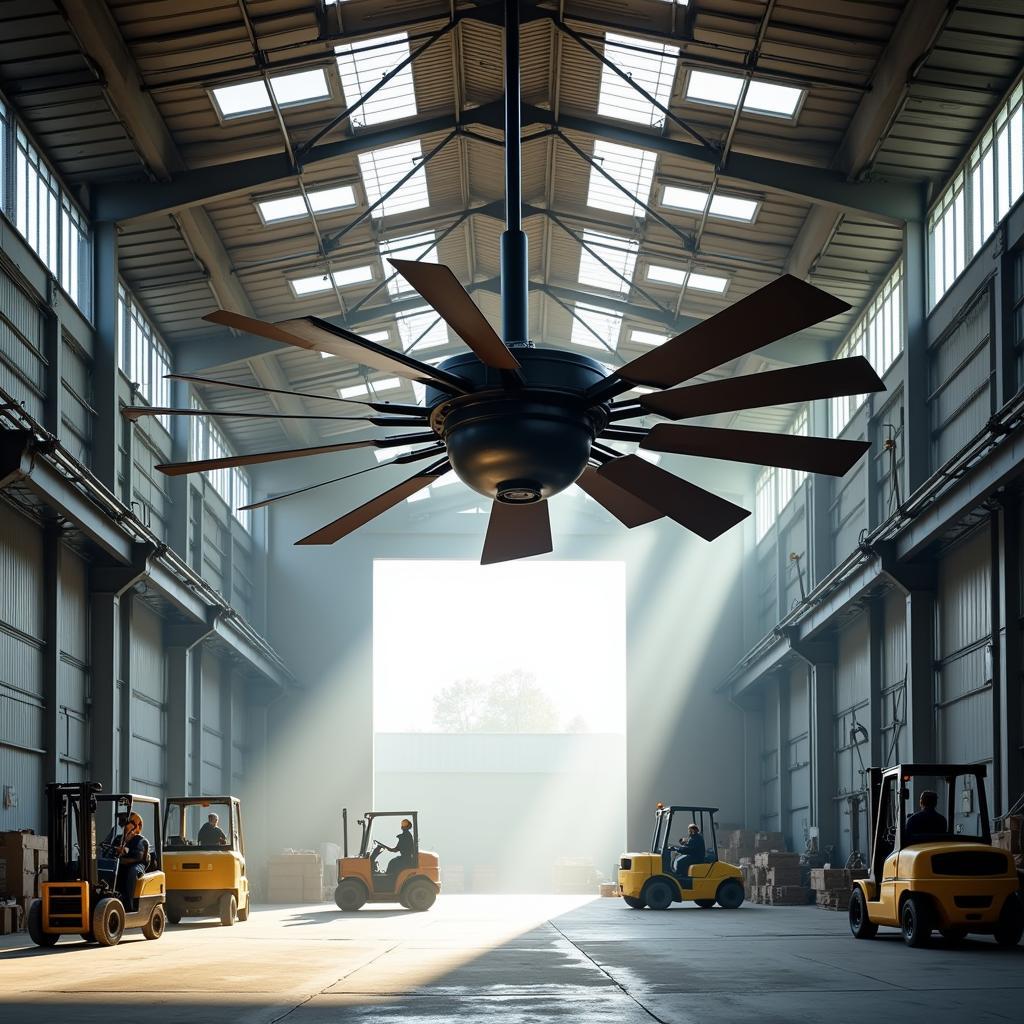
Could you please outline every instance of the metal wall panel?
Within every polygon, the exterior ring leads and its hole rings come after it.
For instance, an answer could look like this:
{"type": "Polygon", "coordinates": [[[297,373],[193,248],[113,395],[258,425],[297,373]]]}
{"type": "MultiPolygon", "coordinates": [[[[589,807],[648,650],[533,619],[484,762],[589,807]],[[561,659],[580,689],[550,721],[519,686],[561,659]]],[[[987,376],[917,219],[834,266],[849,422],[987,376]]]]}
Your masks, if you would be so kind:
{"type": "Polygon", "coordinates": [[[882,618],[881,699],[881,759],[884,766],[896,763],[901,759],[901,741],[907,718],[907,682],[908,670],[906,644],[906,596],[900,591],[893,590],[884,599],[882,618]]]}
{"type": "Polygon", "coordinates": [[[221,792],[224,788],[223,770],[224,758],[223,687],[229,685],[220,660],[204,650],[202,666],[202,720],[201,787],[204,792],[211,794],[221,792]]]}
{"type": "Polygon", "coordinates": [[[37,419],[42,419],[45,388],[45,362],[43,358],[43,316],[38,306],[20,287],[0,262],[0,386],[25,406],[26,411],[37,419]]]}
{"type": "Polygon", "coordinates": [[[944,555],[939,566],[935,622],[936,692],[936,754],[941,761],[991,761],[993,754],[993,724],[991,638],[991,543],[989,529],[981,528],[944,555]]]}
{"type": "Polygon", "coordinates": [[[0,503],[0,787],[10,787],[8,800],[13,800],[16,805],[5,809],[0,798],[0,831],[28,827],[38,829],[42,824],[42,792],[45,772],[43,678],[44,624],[43,547],[41,531],[6,504],[0,503]]]}
{"type": "Polygon", "coordinates": [[[202,504],[202,563],[201,574],[214,587],[223,594],[227,580],[227,569],[229,562],[231,538],[230,531],[226,526],[228,513],[226,507],[220,498],[209,488],[202,504]]]}
{"type": "Polygon", "coordinates": [[[906,490],[904,474],[906,434],[903,425],[903,397],[900,389],[877,414],[874,443],[871,453],[867,457],[870,462],[875,492],[875,506],[872,512],[872,526],[882,523],[895,513],[900,499],[906,497],[906,490]],[[892,442],[892,446],[887,448],[887,442],[892,442]]]}
{"type": "Polygon", "coordinates": [[[782,586],[781,599],[783,616],[793,609],[801,600],[801,584],[796,562],[790,559],[791,554],[801,555],[800,571],[805,573],[803,585],[806,590],[808,582],[806,577],[807,559],[803,558],[808,551],[807,520],[805,501],[806,489],[802,484],[784,512],[786,518],[779,531],[779,551],[782,567],[782,586]]]}
{"type": "Polygon", "coordinates": [[[763,730],[761,776],[762,791],[761,806],[761,827],[766,830],[777,831],[781,824],[779,816],[780,796],[780,776],[778,694],[778,684],[774,683],[765,688],[763,722],[763,730]]]}
{"type": "Polygon", "coordinates": [[[948,460],[982,429],[992,413],[991,379],[993,371],[991,347],[991,307],[989,291],[987,289],[963,314],[954,327],[935,342],[930,351],[929,388],[930,421],[932,434],[932,468],[936,469],[948,460]]]}
{"type": "Polygon", "coordinates": [[[61,553],[59,597],[60,645],[60,660],[58,676],[60,778],[65,781],[75,781],[87,775],[89,755],[89,725],[88,714],[91,680],[89,638],[88,564],[71,550],[64,547],[61,553]]]}
{"type": "Polygon", "coordinates": [[[67,331],[62,333],[63,356],[62,361],[61,417],[59,439],[72,455],[85,465],[89,465],[95,416],[91,360],[84,349],[67,331]]]}
{"type": "MultiPolygon", "coordinates": [[[[830,510],[830,523],[833,540],[833,564],[837,564],[847,557],[857,546],[861,532],[867,525],[865,474],[865,461],[863,458],[846,476],[833,482],[833,497],[830,510]]],[[[858,433],[844,433],[844,437],[861,438],[862,434],[858,433]]]]}
{"type": "Polygon", "coordinates": [[[131,756],[132,784],[140,792],[163,796],[166,783],[166,713],[167,691],[166,666],[162,638],[162,621],[157,614],[141,601],[133,599],[131,611],[131,632],[132,742],[131,756]]]}
{"type": "Polygon", "coordinates": [[[231,731],[232,748],[231,753],[231,769],[230,788],[233,795],[241,793],[244,785],[245,773],[248,766],[249,746],[249,711],[245,681],[235,674],[233,681],[231,699],[231,712],[232,716],[231,731]]]}
{"type": "Polygon", "coordinates": [[[856,848],[864,854],[867,829],[865,808],[859,797],[865,785],[861,770],[870,766],[870,745],[852,734],[858,724],[867,729],[870,725],[869,705],[871,677],[870,672],[870,618],[865,612],[843,627],[837,638],[837,659],[835,675],[835,704],[834,729],[837,832],[840,858],[844,862],[856,848]]]}
{"type": "Polygon", "coordinates": [[[133,463],[131,503],[145,524],[164,541],[168,536],[168,521],[172,513],[168,478],[154,468],[158,464],[169,459],[169,449],[162,450],[153,442],[160,439],[160,432],[147,433],[135,427],[135,442],[132,447],[133,463]]]}
{"type": "Polygon", "coordinates": [[[810,823],[811,783],[810,730],[810,692],[809,669],[804,664],[792,667],[789,676],[789,700],[787,730],[787,769],[789,773],[789,798],[788,819],[785,830],[792,849],[803,849],[805,837],[805,830],[810,823]]]}
{"type": "Polygon", "coordinates": [[[779,621],[777,575],[777,546],[772,538],[764,538],[758,547],[756,566],[757,581],[756,636],[752,640],[766,635],[779,621]]]}

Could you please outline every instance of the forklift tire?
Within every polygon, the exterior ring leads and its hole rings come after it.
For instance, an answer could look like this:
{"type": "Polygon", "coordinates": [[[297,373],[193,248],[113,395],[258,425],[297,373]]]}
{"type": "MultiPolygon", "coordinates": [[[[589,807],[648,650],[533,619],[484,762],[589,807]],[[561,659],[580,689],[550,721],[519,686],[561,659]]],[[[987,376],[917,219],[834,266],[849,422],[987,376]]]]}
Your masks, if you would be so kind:
{"type": "Polygon", "coordinates": [[[425,912],[432,907],[436,899],[437,892],[435,886],[425,878],[414,878],[404,886],[401,894],[403,905],[413,912],[425,912]]]}
{"type": "Polygon", "coordinates": [[[623,896],[623,899],[629,908],[636,910],[642,910],[646,905],[643,899],[629,896],[623,896]]]}
{"type": "Polygon", "coordinates": [[[233,926],[237,910],[237,902],[234,895],[230,893],[226,893],[219,898],[218,909],[221,925],[225,927],[233,926]]]}
{"type": "Polygon", "coordinates": [[[122,936],[125,924],[125,914],[123,904],[117,899],[110,896],[99,901],[94,908],[92,918],[92,930],[96,940],[100,945],[107,946],[117,945],[122,936]]]}
{"type": "Polygon", "coordinates": [[[87,943],[93,943],[96,941],[94,935],[90,932],[83,932],[79,934],[83,941],[87,943]]]}
{"type": "Polygon", "coordinates": [[[993,933],[997,944],[1003,947],[1014,947],[1019,943],[1024,932],[1024,913],[1019,894],[1014,894],[1007,900],[993,933]]]}
{"type": "Polygon", "coordinates": [[[57,943],[59,936],[55,934],[50,934],[43,931],[42,910],[42,901],[36,898],[30,905],[27,917],[27,929],[33,942],[40,947],[52,947],[57,943]]]}
{"type": "Polygon", "coordinates": [[[709,909],[714,907],[716,901],[713,899],[698,899],[694,901],[697,906],[703,909],[709,909]]]}
{"type": "Polygon", "coordinates": [[[171,924],[176,926],[176,925],[180,924],[182,918],[180,914],[171,912],[167,912],[167,921],[171,924]]]}
{"type": "Polygon", "coordinates": [[[147,922],[142,928],[143,935],[148,940],[153,940],[158,939],[163,935],[166,924],[166,914],[163,905],[158,904],[154,908],[147,922]]]}
{"type": "Polygon", "coordinates": [[[743,885],[735,879],[727,879],[719,885],[716,895],[717,902],[723,909],[738,909],[744,901],[745,893],[743,885]]]}
{"type": "Polygon", "coordinates": [[[944,941],[947,945],[954,946],[959,945],[964,942],[968,933],[967,929],[960,927],[940,929],[940,933],[944,941]]]}
{"type": "Polygon", "coordinates": [[[366,902],[368,894],[365,884],[356,878],[348,878],[342,880],[336,888],[334,898],[337,906],[344,912],[354,912],[359,910],[366,902]]]}
{"type": "Polygon", "coordinates": [[[649,881],[643,891],[644,901],[651,910],[661,911],[668,909],[677,895],[672,884],[664,879],[655,878],[649,881]]]}
{"type": "Polygon", "coordinates": [[[863,890],[855,886],[851,894],[848,912],[849,923],[852,935],[857,939],[873,939],[877,934],[878,926],[870,921],[863,890]]]}
{"type": "Polygon", "coordinates": [[[251,897],[247,897],[244,907],[239,907],[237,914],[237,920],[240,922],[244,922],[248,920],[250,912],[250,907],[251,897]]]}
{"type": "Polygon", "coordinates": [[[900,915],[901,929],[905,943],[909,946],[915,948],[921,948],[928,945],[933,927],[931,909],[925,900],[919,896],[912,894],[906,897],[902,905],[900,915]]]}

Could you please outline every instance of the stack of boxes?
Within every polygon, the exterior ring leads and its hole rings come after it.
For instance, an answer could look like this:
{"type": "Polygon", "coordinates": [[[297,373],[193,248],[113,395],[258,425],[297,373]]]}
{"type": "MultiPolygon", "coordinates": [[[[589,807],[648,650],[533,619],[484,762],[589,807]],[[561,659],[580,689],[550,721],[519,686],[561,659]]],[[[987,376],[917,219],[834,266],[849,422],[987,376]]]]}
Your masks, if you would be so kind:
{"type": "Polygon", "coordinates": [[[776,850],[776,851],[755,852],[753,864],[753,885],[751,894],[753,902],[767,905],[782,906],[794,906],[807,905],[809,898],[809,890],[801,884],[801,870],[799,854],[776,850]]]}
{"type": "Polygon", "coordinates": [[[992,833],[993,845],[1010,853],[1014,859],[1021,882],[1022,889],[1024,889],[1024,816],[1018,815],[1009,815],[1000,820],[1004,828],[992,833]]]}
{"type": "Polygon", "coordinates": [[[30,832],[0,832],[0,902],[9,905],[14,902],[20,908],[21,914],[4,911],[4,921],[18,919],[17,928],[21,927],[31,901],[40,895],[40,884],[46,880],[47,854],[47,837],[36,835],[30,832]]]}
{"type": "Polygon", "coordinates": [[[271,857],[268,864],[268,903],[298,903],[321,902],[323,898],[323,873],[321,857],[318,852],[288,850],[280,855],[271,857]]]}
{"type": "Polygon", "coordinates": [[[811,887],[814,892],[816,905],[821,909],[840,911],[848,910],[853,880],[867,877],[868,873],[867,869],[833,868],[827,865],[821,868],[812,868],[810,872],[811,887]]]}

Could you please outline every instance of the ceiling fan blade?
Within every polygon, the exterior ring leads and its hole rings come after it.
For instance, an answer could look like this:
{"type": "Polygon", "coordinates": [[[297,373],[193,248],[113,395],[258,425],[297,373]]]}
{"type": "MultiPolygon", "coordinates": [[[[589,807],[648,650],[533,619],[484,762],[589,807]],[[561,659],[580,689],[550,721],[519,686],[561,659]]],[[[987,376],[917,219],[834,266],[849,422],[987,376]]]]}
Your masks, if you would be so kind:
{"type": "Polygon", "coordinates": [[[428,410],[421,406],[400,403],[378,402],[342,398],[335,394],[326,394],[266,387],[193,375],[172,373],[165,375],[166,379],[197,383],[262,393],[286,395],[367,407],[379,412],[387,412],[410,415],[426,415],[428,410]]]}
{"type": "Polygon", "coordinates": [[[437,435],[432,432],[397,435],[388,438],[353,441],[328,445],[278,451],[245,454],[209,459],[157,464],[156,469],[169,476],[177,476],[239,466],[252,465],[371,447],[384,448],[412,444],[423,444],[437,441],[437,435]]]}
{"type": "Polygon", "coordinates": [[[553,548],[550,526],[548,503],[544,499],[535,502],[519,505],[493,501],[480,564],[487,565],[551,552],[553,548]]]}
{"type": "Polygon", "coordinates": [[[407,355],[387,348],[319,318],[312,316],[272,323],[225,310],[217,310],[203,317],[208,321],[257,335],[305,350],[321,352],[340,357],[354,363],[426,384],[431,384],[441,390],[456,394],[466,393],[470,388],[469,382],[407,355]]]}
{"type": "Polygon", "coordinates": [[[616,370],[615,377],[635,384],[667,388],[801,330],[815,325],[850,308],[849,304],[791,275],[783,275],[757,291],[616,370]]]}
{"type": "Polygon", "coordinates": [[[135,422],[145,416],[184,416],[222,418],[278,419],[289,420],[322,420],[360,422],[367,422],[377,426],[425,426],[428,422],[426,416],[409,417],[356,416],[321,414],[292,414],[273,412],[250,412],[219,410],[210,410],[199,408],[180,408],[152,406],[130,406],[122,409],[122,415],[130,421],[135,422]]]}
{"type": "Polygon", "coordinates": [[[447,266],[416,261],[389,258],[389,262],[465,342],[485,365],[494,369],[514,371],[520,369],[520,364],[511,351],[493,329],[480,310],[447,266]]]}
{"type": "Polygon", "coordinates": [[[674,420],[775,405],[884,391],[886,387],[865,357],[857,356],[841,359],[735,377],[642,396],[639,404],[646,410],[674,420]]]}
{"type": "Polygon", "coordinates": [[[374,342],[316,316],[308,316],[283,322],[283,326],[307,343],[307,347],[339,356],[355,363],[421,383],[430,385],[450,394],[464,394],[473,389],[470,381],[421,361],[403,352],[396,351],[374,342]]]}
{"type": "Polygon", "coordinates": [[[316,531],[296,541],[296,545],[326,545],[333,544],[428,485],[434,480],[445,474],[451,467],[446,456],[438,462],[391,488],[374,498],[316,531]]]}
{"type": "Polygon", "coordinates": [[[779,467],[838,476],[844,476],[870,448],[870,442],[731,429],[661,423],[655,426],[641,443],[641,447],[657,451],[779,467]]]}
{"type": "Polygon", "coordinates": [[[608,462],[597,471],[600,476],[623,489],[642,501],[660,510],[671,519],[709,541],[714,540],[750,515],[749,511],[698,486],[681,479],[634,455],[630,455],[608,462]]]}
{"type": "Polygon", "coordinates": [[[662,518],[664,513],[648,504],[599,474],[597,470],[588,465],[576,482],[580,488],[603,507],[627,528],[633,528],[662,518]]]}
{"type": "Polygon", "coordinates": [[[418,452],[408,453],[385,462],[370,466],[358,471],[289,491],[269,496],[264,499],[239,507],[237,511],[255,510],[269,505],[277,501],[338,482],[353,478],[392,465],[407,464],[433,457],[444,451],[444,445],[437,445],[418,452]]]}

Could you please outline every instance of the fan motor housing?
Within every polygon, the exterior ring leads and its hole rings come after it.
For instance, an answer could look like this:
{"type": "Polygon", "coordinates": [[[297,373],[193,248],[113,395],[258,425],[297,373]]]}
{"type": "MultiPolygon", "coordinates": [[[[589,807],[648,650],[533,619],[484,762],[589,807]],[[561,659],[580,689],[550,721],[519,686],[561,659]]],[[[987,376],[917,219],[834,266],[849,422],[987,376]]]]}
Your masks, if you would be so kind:
{"type": "Polygon", "coordinates": [[[439,364],[442,368],[471,379],[480,390],[455,398],[428,386],[426,397],[433,429],[444,438],[454,472],[468,485],[482,495],[510,504],[523,504],[551,497],[574,483],[588,463],[592,441],[607,421],[608,402],[592,405],[581,399],[586,390],[608,376],[601,363],[580,354],[555,349],[516,347],[514,352],[522,367],[523,383],[484,366],[473,354],[456,356],[439,364]]]}

